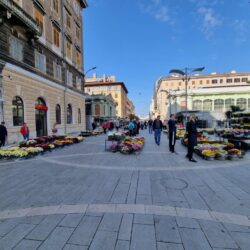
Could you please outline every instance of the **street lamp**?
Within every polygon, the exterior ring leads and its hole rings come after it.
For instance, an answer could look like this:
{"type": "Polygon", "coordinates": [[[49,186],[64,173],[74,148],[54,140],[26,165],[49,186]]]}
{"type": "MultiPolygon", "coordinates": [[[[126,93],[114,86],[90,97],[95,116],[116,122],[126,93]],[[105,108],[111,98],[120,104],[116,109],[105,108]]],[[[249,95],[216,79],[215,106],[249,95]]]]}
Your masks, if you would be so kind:
{"type": "Polygon", "coordinates": [[[200,72],[204,70],[205,68],[206,67],[202,67],[198,68],[186,68],[183,70],[177,69],[173,69],[169,71],[170,74],[173,73],[183,76],[182,80],[185,82],[185,122],[187,122],[187,89],[188,83],[190,79],[190,77],[189,77],[192,73],[196,72],[200,72]]]}
{"type": "Polygon", "coordinates": [[[96,69],[98,67],[95,66],[87,70],[84,74],[84,80],[85,78],[85,77],[87,74],[89,72],[96,69]]]}

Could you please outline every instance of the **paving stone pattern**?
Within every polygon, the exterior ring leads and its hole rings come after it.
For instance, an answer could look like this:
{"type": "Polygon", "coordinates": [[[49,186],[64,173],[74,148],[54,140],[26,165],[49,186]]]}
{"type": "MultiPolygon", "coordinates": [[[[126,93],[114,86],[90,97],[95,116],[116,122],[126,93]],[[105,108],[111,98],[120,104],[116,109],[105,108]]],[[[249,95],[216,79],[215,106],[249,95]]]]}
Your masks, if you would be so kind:
{"type": "Polygon", "coordinates": [[[104,152],[104,136],[100,136],[88,138],[82,143],[54,151],[34,159],[10,162],[0,162],[0,250],[13,249],[17,250],[46,249],[83,250],[87,249],[96,250],[104,249],[126,250],[130,249],[139,250],[169,249],[175,250],[238,249],[250,250],[250,158],[248,153],[246,159],[234,162],[207,162],[197,156],[198,164],[187,162],[185,158],[186,149],[178,141],[176,147],[177,154],[168,153],[168,141],[166,135],[162,135],[162,143],[158,147],[154,142],[154,138],[145,130],[141,133],[146,139],[145,147],[139,155],[128,156],[117,153],[104,152]]]}

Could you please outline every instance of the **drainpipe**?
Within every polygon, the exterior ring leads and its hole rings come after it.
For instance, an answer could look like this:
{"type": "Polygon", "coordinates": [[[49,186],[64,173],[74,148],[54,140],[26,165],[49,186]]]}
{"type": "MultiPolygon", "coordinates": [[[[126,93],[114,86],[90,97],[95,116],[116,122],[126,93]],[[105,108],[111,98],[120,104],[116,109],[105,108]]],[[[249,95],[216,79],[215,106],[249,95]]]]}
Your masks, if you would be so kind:
{"type": "Polygon", "coordinates": [[[65,46],[65,42],[64,25],[64,6],[65,0],[62,0],[61,3],[61,21],[62,45],[63,64],[63,72],[64,78],[63,82],[64,86],[65,86],[63,95],[64,109],[64,132],[66,135],[67,131],[67,116],[66,101],[67,83],[66,79],[67,75],[66,66],[65,46]]]}

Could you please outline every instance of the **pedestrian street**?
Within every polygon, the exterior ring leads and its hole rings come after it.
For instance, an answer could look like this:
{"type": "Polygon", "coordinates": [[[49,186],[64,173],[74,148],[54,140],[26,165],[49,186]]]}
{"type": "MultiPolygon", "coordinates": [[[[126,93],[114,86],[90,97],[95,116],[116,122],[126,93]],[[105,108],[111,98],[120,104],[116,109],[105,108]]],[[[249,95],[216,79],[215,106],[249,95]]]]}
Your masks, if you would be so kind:
{"type": "Polygon", "coordinates": [[[120,153],[105,152],[104,147],[105,136],[88,137],[83,142],[49,152],[31,159],[0,162],[0,249],[28,250],[33,249],[70,250],[83,249],[132,250],[176,249],[200,250],[213,249],[250,249],[250,157],[248,152],[244,159],[232,161],[206,161],[197,155],[193,156],[198,162],[190,162],[185,157],[187,150],[178,140],[175,149],[176,153],[169,152],[167,135],[162,133],[160,146],[155,144],[153,135],[148,134],[147,130],[142,130],[139,135],[145,137],[145,146],[139,154],[133,155],[124,155],[120,153]]]}

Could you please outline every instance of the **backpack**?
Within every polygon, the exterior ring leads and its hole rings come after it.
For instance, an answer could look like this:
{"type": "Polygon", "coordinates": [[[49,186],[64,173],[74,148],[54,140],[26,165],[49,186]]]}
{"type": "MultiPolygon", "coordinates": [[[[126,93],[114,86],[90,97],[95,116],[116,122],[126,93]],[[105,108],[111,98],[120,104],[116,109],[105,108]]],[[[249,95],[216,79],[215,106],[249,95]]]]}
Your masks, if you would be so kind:
{"type": "Polygon", "coordinates": [[[133,122],[129,122],[128,127],[129,130],[133,130],[134,129],[134,125],[133,122]]]}

